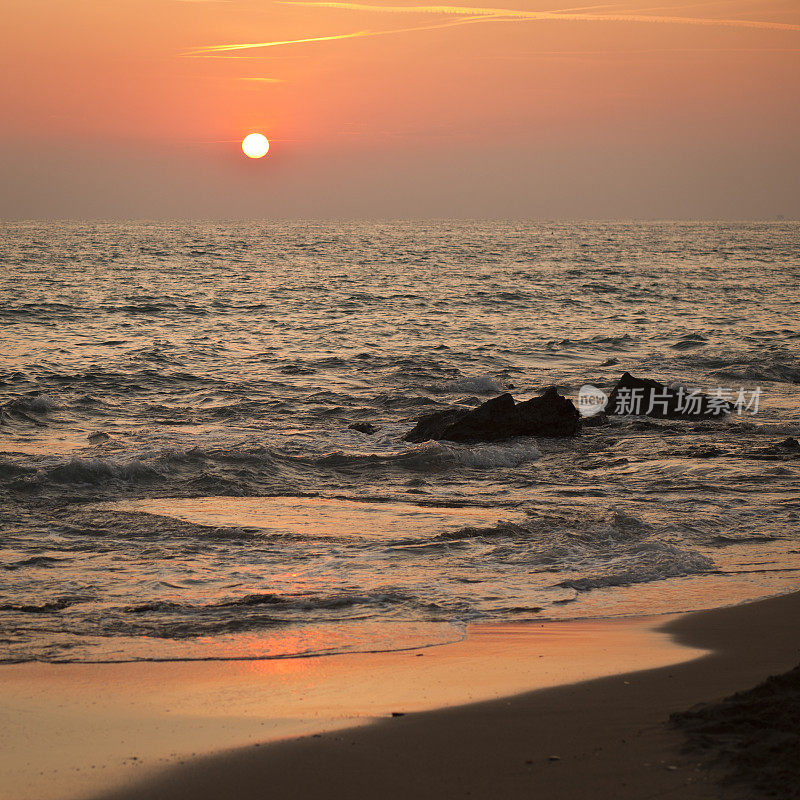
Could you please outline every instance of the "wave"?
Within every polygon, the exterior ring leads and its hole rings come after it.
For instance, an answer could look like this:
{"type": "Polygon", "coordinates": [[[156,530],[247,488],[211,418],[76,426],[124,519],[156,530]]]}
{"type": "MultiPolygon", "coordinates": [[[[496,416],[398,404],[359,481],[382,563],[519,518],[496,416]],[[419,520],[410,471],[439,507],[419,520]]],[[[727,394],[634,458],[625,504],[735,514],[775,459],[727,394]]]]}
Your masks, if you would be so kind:
{"type": "Polygon", "coordinates": [[[46,417],[50,412],[58,409],[59,405],[45,396],[15,397],[0,405],[0,426],[18,423],[27,423],[40,428],[47,428],[49,424],[40,417],[46,417]]]}
{"type": "Polygon", "coordinates": [[[525,441],[512,442],[507,444],[466,446],[433,441],[428,441],[399,452],[389,454],[341,452],[337,451],[314,459],[314,463],[324,466],[341,468],[371,465],[376,466],[394,465],[413,471],[433,471],[454,467],[485,469],[515,467],[540,458],[542,453],[535,444],[525,441]]]}
{"type": "Polygon", "coordinates": [[[733,432],[744,434],[755,434],[761,436],[773,436],[800,437],[800,423],[770,422],[755,422],[745,419],[740,420],[737,418],[729,422],[729,429],[733,432]]]}
{"type": "Polygon", "coordinates": [[[541,450],[532,442],[516,442],[499,445],[488,444],[469,446],[460,446],[431,441],[420,444],[397,456],[397,460],[407,466],[412,464],[416,467],[434,467],[444,465],[450,465],[478,469],[488,469],[519,466],[525,463],[537,460],[541,457],[541,450]]]}
{"type": "Polygon", "coordinates": [[[648,542],[640,547],[632,548],[626,556],[636,562],[601,573],[558,582],[558,587],[569,588],[582,592],[603,588],[626,586],[709,572],[715,567],[713,560],[699,552],[664,543],[648,542]]]}
{"type": "MultiPolygon", "coordinates": [[[[783,346],[787,337],[781,334],[777,337],[782,344],[778,347],[766,347],[764,342],[755,339],[752,347],[744,346],[740,348],[708,347],[701,350],[696,345],[707,345],[699,335],[687,335],[672,345],[672,349],[687,352],[676,356],[670,372],[675,373],[674,363],[678,364],[679,371],[688,368],[701,374],[704,382],[710,389],[715,388],[713,381],[723,386],[730,381],[748,383],[770,382],[794,384],[800,383],[800,356],[795,348],[783,346]]],[[[664,362],[664,353],[652,352],[645,360],[651,364],[664,362]]],[[[671,365],[665,362],[659,371],[669,375],[671,365]]],[[[736,385],[727,388],[737,389],[736,385]]]]}
{"type": "MultiPolygon", "coordinates": [[[[160,639],[188,639],[205,636],[241,633],[299,624],[369,620],[379,617],[403,620],[409,617],[431,621],[439,621],[447,616],[436,603],[426,602],[391,588],[359,592],[344,592],[327,595],[276,595],[272,593],[255,593],[208,603],[177,602],[168,600],[156,600],[120,607],[105,608],[100,611],[88,610],[79,623],[85,633],[102,636],[145,636],[160,639]]],[[[47,604],[40,609],[24,609],[33,613],[43,613],[60,610],[47,604]]]]}
{"type": "Polygon", "coordinates": [[[691,333],[683,336],[671,345],[672,349],[682,351],[695,349],[706,346],[708,342],[708,338],[702,334],[696,333],[691,333]]]}
{"type": "Polygon", "coordinates": [[[0,309],[0,317],[41,317],[68,320],[79,319],[87,310],[82,306],[75,306],[57,302],[33,302],[13,304],[4,302],[0,309]]]}
{"type": "Polygon", "coordinates": [[[484,558],[490,559],[498,556],[556,572],[581,572],[582,576],[558,582],[555,586],[583,591],[608,586],[621,586],[707,572],[714,568],[713,560],[693,547],[675,532],[649,523],[638,517],[615,507],[605,512],[589,512],[581,516],[533,514],[521,522],[504,522],[494,526],[464,528],[439,534],[429,541],[447,543],[476,539],[495,546],[496,552],[484,552],[484,558]],[[603,572],[597,573],[598,565],[604,565],[603,572]]]}
{"type": "MultiPolygon", "coordinates": [[[[463,540],[476,539],[484,539],[515,538],[524,540],[531,537],[531,529],[527,528],[524,523],[510,523],[504,522],[494,526],[478,527],[474,526],[468,526],[452,531],[447,531],[436,535],[433,540],[427,543],[431,545],[456,542],[463,540]]],[[[416,546],[422,546],[415,542],[416,546]]]]}
{"type": "Polygon", "coordinates": [[[33,567],[54,567],[70,559],[48,557],[50,556],[34,556],[1,565],[4,570],[11,571],[19,570],[33,567]]]}
{"type": "Polygon", "coordinates": [[[122,612],[131,614],[188,612],[205,613],[211,610],[242,609],[251,609],[266,606],[278,610],[311,611],[344,609],[359,606],[378,606],[415,604],[414,597],[390,588],[385,588],[366,592],[340,593],[328,595],[279,595],[272,593],[253,593],[206,604],[179,603],[171,601],[159,601],[147,602],[122,608],[122,612]]]}
{"type": "Polygon", "coordinates": [[[721,379],[742,381],[747,383],[770,382],[776,382],[794,384],[800,384],[800,366],[796,362],[788,363],[775,361],[766,364],[759,359],[759,363],[737,363],[713,370],[709,373],[716,378],[721,379]]]}
{"type": "Polygon", "coordinates": [[[6,459],[0,458],[0,478],[10,478],[15,479],[25,475],[32,475],[36,473],[36,469],[32,467],[21,465],[6,459]]]}
{"type": "Polygon", "coordinates": [[[446,407],[446,405],[434,399],[414,394],[396,393],[381,393],[375,397],[373,402],[378,405],[388,409],[411,409],[418,410],[423,407],[433,405],[441,407],[446,407]]]}
{"type": "Polygon", "coordinates": [[[487,374],[471,377],[466,377],[451,381],[447,383],[430,387],[434,391],[454,394],[475,394],[479,395],[498,394],[504,392],[506,387],[504,382],[493,376],[487,374]]]}
{"type": "Polygon", "coordinates": [[[50,601],[46,601],[42,603],[23,604],[16,604],[12,603],[0,604],[0,611],[9,611],[30,614],[46,614],[58,612],[79,603],[85,602],[89,598],[83,597],[63,597],[50,601]]]}
{"type": "Polygon", "coordinates": [[[40,469],[34,477],[35,482],[51,482],[61,484],[98,484],[110,480],[129,482],[151,481],[162,479],[162,475],[152,467],[137,459],[126,460],[105,458],[80,458],[76,457],[56,465],[40,469]]]}
{"type": "Polygon", "coordinates": [[[44,395],[35,395],[37,396],[13,398],[2,405],[2,409],[12,412],[15,411],[23,411],[45,415],[52,411],[60,409],[60,405],[53,399],[44,395]]]}
{"type": "Polygon", "coordinates": [[[100,367],[93,365],[87,369],[70,372],[58,372],[45,368],[36,369],[39,385],[54,384],[57,388],[52,391],[86,390],[87,385],[94,390],[102,389],[112,394],[119,392],[124,393],[132,389],[143,392],[161,388],[173,389],[183,383],[200,385],[212,388],[226,388],[228,383],[212,374],[198,374],[179,369],[170,372],[154,368],[138,368],[127,370],[100,367]]]}

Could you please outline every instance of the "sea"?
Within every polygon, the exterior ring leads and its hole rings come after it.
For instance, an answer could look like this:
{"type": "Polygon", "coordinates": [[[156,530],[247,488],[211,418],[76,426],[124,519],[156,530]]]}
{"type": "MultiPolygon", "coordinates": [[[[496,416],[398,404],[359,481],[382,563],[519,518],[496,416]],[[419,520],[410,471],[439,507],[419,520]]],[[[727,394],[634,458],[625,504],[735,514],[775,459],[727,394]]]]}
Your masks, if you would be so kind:
{"type": "Polygon", "coordinates": [[[800,402],[800,222],[264,222],[0,222],[0,661],[70,662],[278,658],[429,647],[460,640],[471,623],[656,615],[734,604],[798,589],[800,576],[800,402]],[[420,415],[457,406],[473,407],[505,391],[526,400],[552,385],[576,403],[585,384],[609,391],[624,371],[747,401],[726,417],[697,420],[617,416],[572,438],[523,438],[494,443],[406,442],[403,437],[420,415]],[[350,428],[356,423],[374,425],[373,434],[350,428]]]}

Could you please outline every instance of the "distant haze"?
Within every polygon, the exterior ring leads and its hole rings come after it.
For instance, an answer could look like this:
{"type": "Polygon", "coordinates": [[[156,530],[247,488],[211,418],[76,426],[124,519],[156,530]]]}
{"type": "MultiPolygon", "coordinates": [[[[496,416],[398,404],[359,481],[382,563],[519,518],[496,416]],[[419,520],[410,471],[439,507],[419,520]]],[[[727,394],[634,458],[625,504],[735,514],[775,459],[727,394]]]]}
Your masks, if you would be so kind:
{"type": "Polygon", "coordinates": [[[515,218],[799,218],[800,214],[800,7],[796,0],[737,0],[658,6],[645,1],[578,8],[535,0],[497,8],[376,3],[283,3],[260,0],[3,0],[0,58],[0,218],[510,217],[515,218]],[[273,144],[268,158],[252,162],[242,155],[239,143],[252,130],[266,134],[273,144]]]}

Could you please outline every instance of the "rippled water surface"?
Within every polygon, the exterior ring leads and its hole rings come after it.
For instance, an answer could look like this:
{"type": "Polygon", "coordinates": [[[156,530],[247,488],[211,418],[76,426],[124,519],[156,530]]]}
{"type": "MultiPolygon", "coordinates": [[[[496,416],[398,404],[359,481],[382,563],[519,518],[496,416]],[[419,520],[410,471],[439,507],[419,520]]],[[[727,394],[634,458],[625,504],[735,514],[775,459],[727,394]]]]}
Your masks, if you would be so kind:
{"type": "Polygon", "coordinates": [[[537,619],[661,612],[713,606],[794,589],[800,568],[798,450],[777,444],[800,433],[800,224],[605,224],[461,223],[334,224],[1,224],[0,239],[0,660],[87,660],[260,657],[413,647],[458,639],[468,621],[537,619]],[[758,413],[702,422],[620,418],[570,439],[521,439],[494,444],[406,443],[401,440],[417,415],[457,404],[473,406],[506,389],[524,400],[552,384],[573,399],[584,382],[609,389],[623,371],[708,389],[761,391],[758,413]],[[373,436],[348,428],[357,421],[379,427],[373,436]]]}

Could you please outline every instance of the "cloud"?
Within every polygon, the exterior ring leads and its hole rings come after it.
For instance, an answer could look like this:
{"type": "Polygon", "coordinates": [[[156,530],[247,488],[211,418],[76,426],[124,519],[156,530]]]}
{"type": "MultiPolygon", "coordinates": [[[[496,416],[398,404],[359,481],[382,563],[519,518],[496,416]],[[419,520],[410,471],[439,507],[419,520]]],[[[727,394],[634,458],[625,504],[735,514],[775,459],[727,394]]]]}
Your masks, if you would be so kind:
{"type": "Polygon", "coordinates": [[[800,32],[800,24],[753,20],[654,15],[622,12],[589,12],[581,9],[613,8],[608,5],[549,11],[529,11],[517,9],[447,5],[423,5],[409,6],[379,5],[333,0],[277,0],[279,4],[313,8],[326,8],[389,14],[436,15],[456,18],[442,23],[385,30],[363,30],[352,33],[288,40],[281,40],[239,44],[215,45],[197,49],[184,54],[188,56],[206,56],[244,50],[379,36],[440,29],[469,24],[496,22],[570,21],[577,22],[613,22],[684,25],[710,27],[729,27],[781,31],[800,32]]]}
{"type": "Polygon", "coordinates": [[[800,24],[753,20],[655,15],[624,13],[588,13],[584,11],[563,10],[547,11],[531,11],[503,8],[438,5],[406,6],[379,5],[319,0],[278,0],[281,4],[308,7],[320,7],[373,12],[478,16],[488,21],[498,20],[507,21],[552,21],[557,20],[580,21],[661,23],[715,27],[736,27],[800,32],[800,24]]]}
{"type": "Polygon", "coordinates": [[[363,38],[412,32],[432,30],[482,22],[487,21],[483,15],[464,17],[444,23],[386,30],[366,30],[353,33],[293,40],[271,41],[256,43],[217,45],[197,49],[183,54],[187,56],[193,56],[214,57],[221,53],[226,53],[234,51],[283,46],[288,45],[333,41],[343,39],[363,38]]]}
{"type": "Polygon", "coordinates": [[[288,45],[330,41],[353,38],[364,37],[372,34],[368,31],[362,31],[353,33],[320,37],[315,37],[292,40],[274,41],[254,43],[219,45],[211,46],[187,52],[185,55],[198,55],[220,53],[259,48],[284,46],[288,45]]]}

